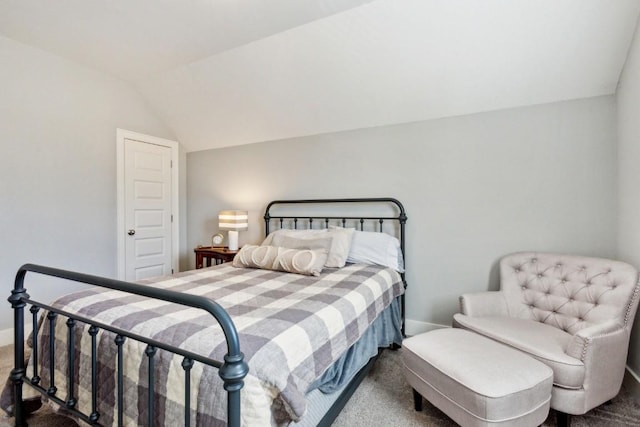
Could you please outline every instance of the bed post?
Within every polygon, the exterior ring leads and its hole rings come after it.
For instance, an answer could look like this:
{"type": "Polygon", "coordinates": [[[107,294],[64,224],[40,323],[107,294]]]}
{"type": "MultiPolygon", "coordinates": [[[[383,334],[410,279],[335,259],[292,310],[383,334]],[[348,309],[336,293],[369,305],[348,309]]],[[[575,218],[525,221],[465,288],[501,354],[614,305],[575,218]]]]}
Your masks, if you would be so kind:
{"type": "Polygon", "coordinates": [[[232,320],[228,313],[217,304],[212,302],[206,309],[215,316],[224,332],[227,345],[227,353],[224,357],[224,362],[217,372],[223,381],[224,388],[227,392],[227,425],[230,427],[241,427],[241,390],[244,385],[244,379],[249,371],[249,367],[244,359],[244,355],[240,350],[240,343],[238,333],[232,320]]]}
{"type": "Polygon", "coordinates": [[[228,417],[227,422],[230,427],[241,427],[241,390],[244,384],[243,378],[247,375],[249,368],[245,361],[242,353],[233,355],[228,354],[223,357],[225,362],[219,370],[219,375],[222,379],[224,383],[224,388],[228,394],[228,406],[227,411],[228,417]]]}
{"type": "Polygon", "coordinates": [[[270,231],[270,218],[269,209],[273,203],[270,203],[267,207],[265,211],[264,217],[265,223],[265,236],[268,236],[270,231]]]}
{"type": "Polygon", "coordinates": [[[22,267],[17,273],[14,287],[8,300],[11,304],[14,311],[14,368],[10,374],[10,378],[14,386],[14,408],[15,426],[26,426],[22,390],[23,382],[23,378],[25,374],[24,333],[24,308],[26,304],[23,300],[29,298],[29,296],[24,288],[24,279],[26,272],[22,267]]]}
{"type": "Polygon", "coordinates": [[[400,228],[400,235],[401,249],[404,265],[404,270],[401,274],[402,279],[405,292],[401,296],[401,313],[402,321],[401,332],[403,337],[406,337],[406,318],[405,303],[405,299],[407,284],[405,276],[407,260],[405,254],[405,229],[407,218],[403,205],[398,201],[396,199],[395,203],[399,206],[400,210],[399,218],[400,228]]]}

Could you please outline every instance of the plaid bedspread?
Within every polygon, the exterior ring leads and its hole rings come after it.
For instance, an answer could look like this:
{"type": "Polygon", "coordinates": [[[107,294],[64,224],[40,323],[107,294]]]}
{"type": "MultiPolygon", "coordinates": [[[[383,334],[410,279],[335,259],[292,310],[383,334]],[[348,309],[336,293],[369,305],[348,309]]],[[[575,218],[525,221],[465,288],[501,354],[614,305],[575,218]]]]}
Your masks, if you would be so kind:
{"type": "MultiPolygon", "coordinates": [[[[242,421],[248,426],[284,425],[303,416],[306,408],[305,394],[312,383],[357,340],[379,314],[404,290],[399,274],[391,269],[368,265],[348,265],[341,269],[328,269],[318,278],[264,270],[234,268],[230,263],[142,282],[146,285],[204,296],[216,301],[228,311],[238,329],[241,349],[250,368],[242,393],[242,421]]],[[[89,289],[64,296],[55,302],[53,306],[76,313],[182,348],[220,360],[226,352],[224,336],[216,321],[205,311],[104,289],[89,289]]],[[[181,425],[184,421],[184,372],[181,365],[182,357],[158,349],[155,359],[155,417],[158,425],[181,425]]],[[[190,419],[195,426],[226,426],[226,395],[216,369],[196,362],[192,370],[190,419]]],[[[143,425],[147,423],[148,375],[148,359],[145,355],[145,344],[127,338],[124,344],[124,420],[126,425],[143,425]]],[[[113,333],[100,332],[98,344],[98,410],[101,424],[110,425],[117,419],[116,380],[116,349],[113,333]]],[[[91,410],[91,339],[84,324],[76,326],[76,393],[79,409],[88,414],[91,410]]],[[[60,397],[66,396],[67,334],[66,318],[56,322],[56,381],[60,397]]],[[[47,335],[48,328],[41,328],[39,364],[43,387],[49,385],[47,335]]]]}

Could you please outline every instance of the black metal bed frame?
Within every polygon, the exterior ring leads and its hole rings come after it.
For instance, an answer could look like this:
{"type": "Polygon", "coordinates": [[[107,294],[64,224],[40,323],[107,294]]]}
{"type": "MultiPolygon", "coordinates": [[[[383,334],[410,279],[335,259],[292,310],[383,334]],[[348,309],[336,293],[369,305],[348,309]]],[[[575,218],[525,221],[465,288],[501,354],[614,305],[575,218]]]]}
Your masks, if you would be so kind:
{"type": "MultiPolygon", "coordinates": [[[[407,217],[404,207],[401,202],[394,198],[350,198],[348,199],[317,199],[295,200],[278,200],[270,202],[265,210],[264,218],[265,222],[265,235],[269,235],[271,222],[275,220],[283,230],[286,221],[293,222],[293,229],[298,229],[299,223],[306,221],[309,229],[313,228],[314,221],[324,224],[324,228],[329,228],[331,221],[337,222],[342,227],[350,226],[354,222],[360,226],[360,230],[364,232],[364,225],[367,220],[377,222],[379,232],[383,232],[383,225],[385,221],[397,222],[399,229],[399,237],[401,250],[406,268],[405,243],[405,229],[407,217]],[[379,206],[387,204],[395,206],[398,216],[380,216],[376,215],[366,216],[350,216],[340,215],[336,216],[316,215],[272,215],[270,211],[272,207],[279,205],[305,205],[321,204],[335,204],[339,205],[360,204],[373,204],[379,206]]],[[[372,367],[378,356],[374,356],[361,370],[356,373],[352,379],[342,390],[340,394],[316,427],[330,427],[372,367]]],[[[405,296],[403,292],[401,299],[402,336],[405,336],[405,296]]],[[[408,288],[404,271],[401,275],[404,288],[408,288]]]]}
{"type": "MultiPolygon", "coordinates": [[[[399,226],[399,234],[400,246],[404,261],[406,272],[405,238],[407,216],[404,207],[401,202],[394,198],[346,198],[344,199],[323,199],[289,200],[278,200],[270,202],[266,207],[264,216],[265,226],[265,235],[270,234],[270,225],[273,220],[278,220],[280,225],[280,229],[284,228],[284,221],[288,220],[293,222],[294,229],[298,229],[298,223],[302,220],[306,220],[310,230],[313,228],[314,221],[324,224],[324,228],[329,228],[331,221],[337,221],[342,227],[346,227],[348,221],[355,221],[355,223],[360,225],[360,231],[364,231],[364,225],[366,221],[374,221],[378,223],[379,227],[378,231],[383,233],[383,227],[384,221],[390,221],[397,222],[399,226]],[[318,204],[370,204],[382,205],[386,204],[395,205],[398,212],[396,216],[379,216],[375,215],[367,216],[347,216],[341,215],[335,216],[313,215],[271,215],[270,211],[273,206],[280,205],[298,205],[305,204],[309,205],[318,204]]],[[[402,335],[405,336],[405,297],[403,293],[401,297],[402,335]]],[[[405,273],[403,271],[401,274],[405,290],[407,287],[405,273]]]]}
{"type": "Polygon", "coordinates": [[[122,346],[127,337],[146,344],[145,353],[149,360],[148,369],[149,386],[148,399],[148,426],[154,425],[154,357],[158,348],[183,356],[182,366],[185,372],[185,426],[190,426],[190,371],[195,361],[217,368],[228,397],[227,417],[229,426],[240,427],[240,392],[249,369],[240,350],[237,330],[227,312],[218,304],[207,298],[91,275],[31,264],[25,264],[18,270],[13,291],[8,299],[14,310],[14,368],[9,376],[14,385],[14,413],[16,426],[26,426],[22,395],[22,386],[25,382],[63,407],[73,415],[92,425],[98,425],[100,415],[97,411],[97,334],[100,328],[117,334],[114,341],[118,349],[117,374],[118,426],[123,425],[123,357],[122,346]],[[24,282],[27,271],[68,280],[121,291],[201,309],[210,313],[221,326],[227,342],[227,352],[223,362],[200,355],[109,325],[32,300],[24,287],[24,282]],[[77,399],[74,395],[73,383],[75,363],[75,338],[74,329],[78,320],[91,326],[88,331],[92,341],[91,374],[92,412],[88,415],[76,410],[77,399]],[[68,357],[67,396],[64,400],[56,395],[58,390],[55,380],[55,323],[59,314],[67,317],[68,337],[68,357]],[[40,308],[48,310],[47,318],[49,325],[49,367],[50,383],[48,388],[42,387],[38,373],[38,351],[37,318],[40,308]],[[30,311],[33,317],[33,343],[34,369],[32,378],[26,377],[24,345],[24,306],[31,304],[30,311]]]}
{"type": "MultiPolygon", "coordinates": [[[[14,390],[14,414],[16,426],[27,426],[22,389],[25,383],[65,408],[71,414],[92,425],[99,425],[100,415],[97,410],[97,336],[99,328],[116,334],[114,343],[117,347],[117,426],[123,425],[123,343],[128,338],[147,344],[145,353],[148,358],[148,426],[154,425],[154,357],[158,348],[183,356],[182,366],[185,374],[185,426],[190,426],[190,371],[195,361],[217,368],[227,394],[227,418],[229,427],[240,427],[240,393],[249,368],[240,349],[238,333],[228,313],[218,304],[207,298],[91,275],[32,264],[24,264],[17,272],[14,287],[8,300],[14,311],[14,367],[10,375],[14,390]],[[222,328],[227,342],[227,353],[221,361],[187,351],[80,315],[67,312],[31,299],[24,286],[25,276],[29,272],[130,293],[201,309],[211,314],[222,328]],[[77,398],[74,394],[73,379],[75,375],[75,338],[74,329],[78,321],[91,325],[87,331],[91,337],[91,414],[85,414],[76,409],[77,398]],[[59,397],[55,377],[55,323],[59,315],[67,317],[68,334],[67,339],[68,367],[66,386],[67,396],[63,398],[59,397]],[[50,382],[48,389],[44,387],[38,374],[38,314],[41,309],[48,310],[47,318],[49,329],[49,368],[50,382]],[[25,365],[25,334],[24,317],[27,304],[32,315],[33,326],[32,337],[33,341],[32,348],[34,361],[33,376],[28,378],[25,365]]],[[[283,200],[270,202],[265,211],[265,235],[269,234],[271,220],[280,220],[281,229],[285,220],[293,220],[295,229],[300,219],[307,220],[311,229],[314,219],[323,220],[327,229],[331,220],[341,220],[343,227],[349,219],[359,221],[362,231],[365,220],[377,220],[381,231],[384,220],[399,221],[401,249],[404,256],[406,214],[401,203],[394,198],[363,198],[358,199],[333,199],[283,200]],[[293,204],[333,204],[359,203],[390,203],[395,205],[399,212],[398,217],[310,216],[271,216],[270,210],[274,205],[293,204]]],[[[339,413],[373,364],[373,358],[350,382],[322,420],[319,426],[329,426],[339,413]]],[[[402,332],[404,336],[405,311],[403,294],[401,301],[402,309],[402,332]]],[[[407,284],[403,273],[402,278],[405,289],[407,284]]]]}

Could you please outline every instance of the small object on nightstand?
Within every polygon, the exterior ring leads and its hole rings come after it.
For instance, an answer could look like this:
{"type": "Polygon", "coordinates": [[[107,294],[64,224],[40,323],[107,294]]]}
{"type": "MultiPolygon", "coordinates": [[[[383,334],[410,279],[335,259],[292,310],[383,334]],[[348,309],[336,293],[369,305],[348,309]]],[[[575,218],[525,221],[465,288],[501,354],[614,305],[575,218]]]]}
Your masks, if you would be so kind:
{"type": "Polygon", "coordinates": [[[218,233],[214,235],[213,234],[211,241],[211,247],[222,247],[222,244],[224,240],[224,237],[222,233],[218,233]]]}
{"type": "Polygon", "coordinates": [[[203,268],[206,259],[206,267],[211,267],[211,260],[214,259],[216,265],[232,261],[235,256],[238,252],[238,250],[230,250],[226,247],[208,247],[198,247],[194,249],[196,256],[196,269],[203,268]]]}

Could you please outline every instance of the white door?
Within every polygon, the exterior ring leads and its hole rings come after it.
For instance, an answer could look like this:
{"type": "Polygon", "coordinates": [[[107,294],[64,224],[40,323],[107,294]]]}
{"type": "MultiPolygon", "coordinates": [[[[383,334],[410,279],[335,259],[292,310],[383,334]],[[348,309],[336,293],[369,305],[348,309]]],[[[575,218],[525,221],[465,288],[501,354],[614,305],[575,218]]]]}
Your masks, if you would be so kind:
{"type": "Polygon", "coordinates": [[[171,148],[124,138],[124,211],[125,237],[125,280],[138,280],[172,273],[172,173],[171,148]]]}

